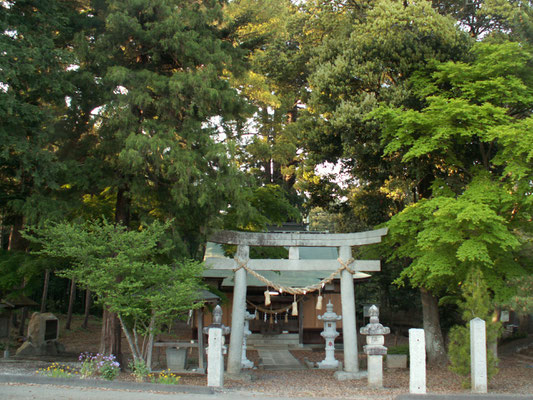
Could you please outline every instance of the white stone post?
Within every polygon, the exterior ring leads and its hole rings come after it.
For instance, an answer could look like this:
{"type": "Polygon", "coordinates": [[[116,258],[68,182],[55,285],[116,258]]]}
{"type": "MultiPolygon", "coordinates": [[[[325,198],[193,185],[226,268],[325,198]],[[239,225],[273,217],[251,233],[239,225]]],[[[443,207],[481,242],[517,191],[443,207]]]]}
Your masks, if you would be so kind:
{"type": "Polygon", "coordinates": [[[470,332],[471,364],[471,380],[472,392],[477,393],[487,393],[487,365],[486,342],[486,325],[484,320],[476,317],[470,321],[470,332]]]}
{"type": "MultiPolygon", "coordinates": [[[[340,285],[341,287],[342,314],[343,325],[342,328],[343,332],[344,354],[344,371],[355,374],[359,372],[358,358],[357,337],[356,321],[354,292],[353,275],[348,271],[344,269],[341,273],[340,285]]],[[[345,262],[352,258],[351,246],[341,246],[339,249],[339,258],[345,262]]]]}
{"type": "MultiPolygon", "coordinates": [[[[247,275],[246,270],[235,263],[235,268],[239,268],[235,272],[235,278],[233,296],[232,316],[231,327],[233,327],[230,338],[230,344],[228,358],[228,373],[238,375],[241,371],[243,335],[243,329],[245,317],[246,303],[246,294],[247,286],[246,279],[247,275]]],[[[239,244],[235,258],[242,262],[247,262],[249,259],[249,246],[239,244]]]]}
{"type": "Polygon", "coordinates": [[[208,386],[217,387],[222,387],[224,383],[224,355],[226,352],[226,346],[224,346],[224,335],[228,334],[231,328],[222,325],[222,309],[218,304],[213,312],[213,323],[208,327],[204,328],[204,332],[208,334],[208,344],[207,353],[208,357],[207,378],[207,382],[208,386]]]}
{"type": "Polygon", "coordinates": [[[384,327],[379,321],[379,310],[377,306],[373,305],[369,308],[370,319],[370,323],[360,329],[360,333],[366,336],[367,345],[364,346],[364,350],[367,355],[368,361],[368,385],[369,387],[378,389],[383,387],[383,356],[387,354],[387,349],[384,345],[384,335],[389,334],[391,330],[387,327],[384,327]]]}
{"type": "Polygon", "coordinates": [[[254,363],[252,361],[248,360],[246,356],[247,344],[247,336],[248,336],[252,333],[249,328],[249,322],[255,318],[256,314],[252,314],[246,311],[245,314],[245,318],[243,334],[242,358],[242,368],[252,368],[254,367],[254,363]]]}
{"type": "Polygon", "coordinates": [[[325,349],[325,359],[317,364],[319,369],[336,369],[339,365],[339,361],[335,359],[334,353],[335,351],[334,342],[335,338],[339,336],[339,334],[336,330],[336,325],[337,321],[341,320],[343,316],[338,316],[333,310],[333,305],[329,301],[326,307],[326,311],[323,315],[319,315],[317,319],[324,321],[324,330],[320,335],[326,340],[325,349]]]}
{"type": "Polygon", "coordinates": [[[410,381],[409,383],[410,393],[417,394],[426,394],[426,361],[425,338],[423,329],[409,329],[409,345],[410,367],[410,381]]]}

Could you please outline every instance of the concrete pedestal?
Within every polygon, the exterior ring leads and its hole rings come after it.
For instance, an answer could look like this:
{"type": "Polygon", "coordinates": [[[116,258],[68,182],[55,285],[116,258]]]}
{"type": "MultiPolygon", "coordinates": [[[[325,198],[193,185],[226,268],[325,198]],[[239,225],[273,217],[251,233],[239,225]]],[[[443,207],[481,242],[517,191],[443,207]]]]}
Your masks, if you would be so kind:
{"type": "Polygon", "coordinates": [[[226,354],[226,350],[224,335],[226,335],[230,332],[230,328],[223,325],[222,322],[222,309],[218,304],[213,311],[213,323],[208,327],[204,328],[204,333],[208,333],[208,343],[207,354],[208,358],[207,375],[207,380],[208,386],[218,387],[222,387],[224,383],[224,354],[226,354]]]}
{"type": "Polygon", "coordinates": [[[368,386],[371,388],[383,388],[383,355],[368,355],[368,386]]]}
{"type": "Polygon", "coordinates": [[[222,348],[224,341],[224,339],[221,328],[209,328],[208,349],[208,357],[207,380],[207,385],[213,387],[222,387],[224,384],[224,361],[222,348]]]}

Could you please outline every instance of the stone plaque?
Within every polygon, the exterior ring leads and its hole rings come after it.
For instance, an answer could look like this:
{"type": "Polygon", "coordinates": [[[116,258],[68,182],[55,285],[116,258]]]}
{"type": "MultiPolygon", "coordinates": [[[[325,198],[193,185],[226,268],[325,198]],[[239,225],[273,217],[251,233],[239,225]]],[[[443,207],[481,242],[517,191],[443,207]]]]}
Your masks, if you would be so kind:
{"type": "Polygon", "coordinates": [[[45,321],[44,341],[55,340],[59,339],[58,338],[59,330],[58,320],[56,319],[49,319],[45,321]]]}
{"type": "Polygon", "coordinates": [[[500,322],[509,322],[509,311],[505,310],[503,311],[501,311],[500,318],[500,322]]]}

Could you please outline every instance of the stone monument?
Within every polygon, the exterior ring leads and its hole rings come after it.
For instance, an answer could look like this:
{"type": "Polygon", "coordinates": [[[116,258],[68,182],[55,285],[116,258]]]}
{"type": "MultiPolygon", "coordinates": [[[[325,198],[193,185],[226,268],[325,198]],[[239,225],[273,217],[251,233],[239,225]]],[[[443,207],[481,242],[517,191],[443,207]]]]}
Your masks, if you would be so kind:
{"type": "Polygon", "coordinates": [[[224,355],[227,349],[224,343],[224,335],[229,334],[230,328],[223,325],[222,322],[222,309],[218,304],[213,311],[213,323],[208,327],[204,328],[204,333],[208,333],[208,342],[207,353],[208,357],[207,376],[207,385],[214,387],[222,387],[224,383],[224,355]]]}
{"type": "Polygon", "coordinates": [[[487,393],[487,363],[486,340],[486,325],[484,320],[476,317],[470,321],[470,331],[471,379],[472,392],[477,393],[487,393]]]}
{"type": "Polygon", "coordinates": [[[426,361],[425,338],[425,334],[423,329],[413,329],[415,328],[409,330],[409,347],[410,369],[410,379],[409,383],[410,393],[415,394],[426,394],[426,361]]]}
{"type": "Polygon", "coordinates": [[[252,314],[247,311],[245,311],[245,316],[244,327],[243,338],[242,361],[242,368],[252,368],[254,367],[254,363],[252,361],[248,360],[246,356],[247,344],[247,337],[252,333],[249,328],[249,321],[254,319],[256,317],[256,313],[252,314]]]}
{"type": "Polygon", "coordinates": [[[366,339],[367,345],[363,346],[363,348],[368,358],[368,385],[372,388],[383,388],[383,356],[387,354],[387,349],[384,345],[384,335],[389,334],[391,330],[387,327],[384,327],[379,321],[379,310],[377,306],[374,305],[369,308],[370,319],[370,323],[360,329],[360,333],[367,336],[366,339]]]}
{"type": "Polygon", "coordinates": [[[324,329],[321,333],[321,336],[326,340],[325,349],[325,359],[317,364],[319,369],[337,369],[339,365],[339,361],[335,359],[334,352],[335,351],[334,342],[335,338],[337,338],[339,334],[336,330],[336,323],[343,318],[334,312],[333,311],[333,304],[329,301],[326,307],[326,311],[323,315],[319,315],[317,319],[324,321],[324,329]]]}
{"type": "Polygon", "coordinates": [[[52,313],[39,313],[35,312],[31,318],[28,327],[28,340],[16,351],[16,355],[30,356],[51,355],[56,355],[65,351],[65,347],[58,342],[59,330],[59,321],[52,313]]]}

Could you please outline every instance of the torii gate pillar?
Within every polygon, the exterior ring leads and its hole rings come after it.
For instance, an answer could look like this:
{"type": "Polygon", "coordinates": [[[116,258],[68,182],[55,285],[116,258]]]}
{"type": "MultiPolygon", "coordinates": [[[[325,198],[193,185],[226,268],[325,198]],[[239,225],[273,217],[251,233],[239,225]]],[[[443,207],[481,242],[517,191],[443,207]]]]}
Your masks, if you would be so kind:
{"type": "MultiPolygon", "coordinates": [[[[230,344],[228,356],[227,373],[235,375],[241,373],[242,353],[242,346],[244,333],[242,327],[244,326],[246,306],[247,278],[247,274],[246,270],[235,263],[236,270],[234,278],[235,280],[234,285],[231,328],[230,344]]],[[[235,259],[244,263],[248,262],[249,256],[249,246],[245,245],[239,245],[236,254],[235,259]]]]}
{"type": "MultiPolygon", "coordinates": [[[[344,371],[348,373],[359,373],[356,320],[353,275],[345,269],[341,271],[340,287],[341,291],[342,313],[343,322],[342,326],[344,349],[344,371]]],[[[344,262],[348,262],[352,257],[351,246],[341,246],[339,249],[339,258],[344,262]]]]}

